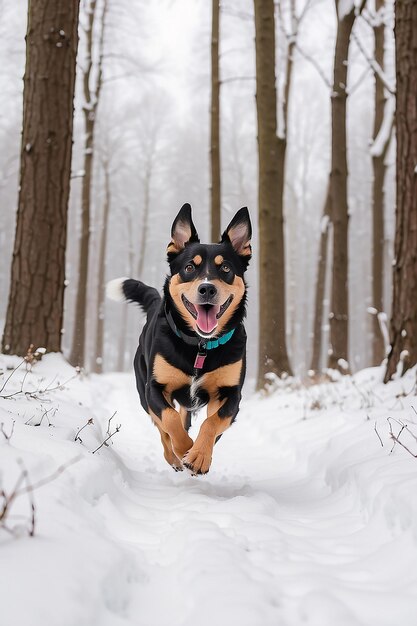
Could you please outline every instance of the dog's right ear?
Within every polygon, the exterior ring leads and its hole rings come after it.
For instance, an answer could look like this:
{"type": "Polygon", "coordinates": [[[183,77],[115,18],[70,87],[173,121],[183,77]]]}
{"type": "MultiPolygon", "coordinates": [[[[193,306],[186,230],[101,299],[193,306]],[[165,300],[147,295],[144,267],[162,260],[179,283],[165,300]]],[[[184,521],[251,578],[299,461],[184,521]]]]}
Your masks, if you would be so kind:
{"type": "Polygon", "coordinates": [[[171,262],[174,257],[181,252],[189,242],[199,242],[199,238],[191,217],[191,208],[190,204],[186,203],[181,208],[172,225],[171,234],[171,240],[167,248],[168,261],[171,262]]]}

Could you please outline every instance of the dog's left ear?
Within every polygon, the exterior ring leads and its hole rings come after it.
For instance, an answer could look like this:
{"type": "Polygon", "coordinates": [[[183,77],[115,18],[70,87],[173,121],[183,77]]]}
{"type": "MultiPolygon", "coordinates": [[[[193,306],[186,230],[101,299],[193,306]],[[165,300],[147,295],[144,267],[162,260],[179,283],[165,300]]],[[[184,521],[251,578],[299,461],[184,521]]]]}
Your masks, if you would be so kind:
{"type": "Polygon", "coordinates": [[[185,245],[191,242],[199,242],[199,238],[191,216],[191,208],[190,204],[186,203],[181,208],[172,225],[171,234],[171,240],[167,247],[168,261],[172,260],[173,256],[177,255],[184,249],[185,245]]]}
{"type": "Polygon", "coordinates": [[[242,207],[236,214],[226,229],[222,236],[221,243],[230,242],[237,253],[248,263],[251,257],[252,252],[250,242],[252,234],[252,228],[249,213],[247,207],[242,207]]]}

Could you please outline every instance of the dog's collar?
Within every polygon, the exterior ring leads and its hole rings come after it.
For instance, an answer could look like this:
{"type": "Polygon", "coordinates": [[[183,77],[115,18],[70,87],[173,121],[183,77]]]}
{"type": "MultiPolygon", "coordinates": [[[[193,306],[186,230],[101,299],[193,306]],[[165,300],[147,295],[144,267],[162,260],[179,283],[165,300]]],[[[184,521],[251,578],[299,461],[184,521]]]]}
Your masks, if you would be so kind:
{"type": "Polygon", "coordinates": [[[199,347],[199,352],[205,350],[210,350],[216,348],[220,345],[226,344],[232,337],[235,331],[235,328],[215,339],[210,340],[206,340],[203,338],[196,335],[190,335],[183,332],[178,329],[171,314],[172,313],[165,308],[165,316],[172,331],[188,345],[194,345],[199,347]]]}

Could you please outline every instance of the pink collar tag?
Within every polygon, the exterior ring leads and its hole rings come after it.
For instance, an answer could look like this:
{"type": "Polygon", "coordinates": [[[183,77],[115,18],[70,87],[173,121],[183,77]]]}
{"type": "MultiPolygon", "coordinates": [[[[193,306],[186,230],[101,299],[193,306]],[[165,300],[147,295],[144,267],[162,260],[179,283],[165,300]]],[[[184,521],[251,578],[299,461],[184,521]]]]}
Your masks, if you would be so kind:
{"type": "Polygon", "coordinates": [[[206,356],[206,354],[203,354],[197,353],[194,365],[194,368],[198,369],[202,369],[203,368],[206,356]]]}

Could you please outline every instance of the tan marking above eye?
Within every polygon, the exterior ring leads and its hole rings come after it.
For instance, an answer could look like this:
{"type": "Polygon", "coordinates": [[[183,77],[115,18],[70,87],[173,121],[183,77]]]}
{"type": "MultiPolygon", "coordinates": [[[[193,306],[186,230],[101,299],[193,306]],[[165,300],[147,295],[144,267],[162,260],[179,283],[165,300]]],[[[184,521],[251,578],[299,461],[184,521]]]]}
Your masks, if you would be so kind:
{"type": "Polygon", "coordinates": [[[223,263],[224,259],[222,255],[217,255],[214,260],[215,264],[220,266],[223,263]]]}
{"type": "Polygon", "coordinates": [[[198,266],[199,265],[202,263],[202,257],[199,255],[195,255],[193,259],[192,259],[194,264],[198,266]]]}

